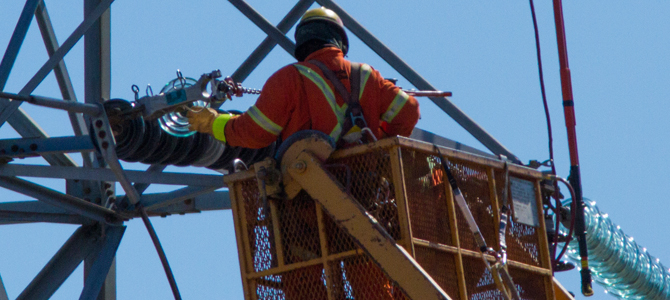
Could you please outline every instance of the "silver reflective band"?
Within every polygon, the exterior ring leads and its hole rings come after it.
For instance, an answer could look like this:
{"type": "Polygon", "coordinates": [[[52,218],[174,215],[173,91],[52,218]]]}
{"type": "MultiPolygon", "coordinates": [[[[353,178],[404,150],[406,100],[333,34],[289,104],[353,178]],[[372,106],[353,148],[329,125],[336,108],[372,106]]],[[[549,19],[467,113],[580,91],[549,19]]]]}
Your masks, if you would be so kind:
{"type": "Polygon", "coordinates": [[[279,135],[283,129],[283,128],[275,123],[267,117],[254,105],[246,113],[252,118],[255,123],[268,132],[274,135],[279,135]]]}
{"type": "Polygon", "coordinates": [[[336,116],[339,123],[342,123],[347,106],[345,103],[341,108],[337,104],[336,99],[332,90],[321,76],[308,67],[297,64],[294,64],[300,73],[306,77],[311,81],[321,90],[336,116]]]}
{"type": "Polygon", "coordinates": [[[366,86],[366,84],[372,72],[372,70],[370,66],[366,64],[361,64],[361,66],[360,70],[361,70],[359,94],[359,102],[361,102],[362,96],[366,86]]]}
{"type": "Polygon", "coordinates": [[[338,123],[332,131],[329,136],[336,142],[338,141],[342,131],[342,127],[341,123],[338,123]]]}
{"type": "Polygon", "coordinates": [[[393,120],[398,113],[404,106],[407,101],[408,101],[409,97],[404,91],[400,90],[390,105],[387,111],[383,114],[382,119],[383,121],[390,122],[393,120]]]}
{"type": "Polygon", "coordinates": [[[335,115],[338,122],[329,135],[332,138],[336,141],[338,140],[342,130],[342,125],[344,122],[345,117],[345,113],[348,107],[346,103],[342,105],[342,107],[338,106],[333,92],[324,79],[310,68],[299,64],[294,64],[300,73],[311,81],[321,90],[323,94],[330,106],[332,110],[335,115]]]}

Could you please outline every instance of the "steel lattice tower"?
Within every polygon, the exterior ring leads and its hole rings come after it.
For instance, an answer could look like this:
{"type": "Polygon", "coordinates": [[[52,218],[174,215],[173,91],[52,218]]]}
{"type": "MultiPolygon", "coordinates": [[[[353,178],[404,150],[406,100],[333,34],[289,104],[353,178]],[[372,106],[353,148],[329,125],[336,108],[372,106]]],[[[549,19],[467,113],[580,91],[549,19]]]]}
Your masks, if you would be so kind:
{"type": "MultiPolygon", "coordinates": [[[[115,96],[110,94],[111,76],[110,68],[114,63],[110,55],[110,42],[111,24],[109,10],[113,0],[84,0],[85,19],[73,30],[62,44],[58,44],[44,0],[27,0],[0,64],[0,91],[15,94],[10,101],[10,94],[4,94],[0,101],[0,126],[11,126],[21,135],[21,139],[0,139],[0,155],[4,164],[0,168],[0,187],[17,192],[36,200],[0,203],[0,224],[13,224],[38,222],[76,224],[80,226],[19,296],[20,299],[48,299],[84,260],[85,282],[80,299],[115,299],[115,255],[125,229],[124,222],[133,218],[214,210],[230,209],[230,200],[226,191],[214,191],[225,186],[221,175],[174,173],[163,172],[165,165],[155,164],[142,171],[123,170],[110,139],[111,132],[101,104],[115,96]],[[5,91],[5,87],[32,20],[36,20],[45,43],[49,58],[20,91],[5,91]],[[61,109],[68,111],[74,135],[65,137],[50,137],[19,107],[25,102],[61,109]],[[78,43],[84,44],[84,90],[83,101],[78,101],[69,75],[63,58],[78,43]],[[30,97],[38,86],[52,71],[55,76],[62,95],[47,97],[30,97]],[[64,193],[18,177],[65,179],[64,193]],[[160,194],[142,194],[150,184],[186,185],[186,187],[160,194]],[[14,163],[11,158],[42,156],[49,165],[29,165],[14,163]],[[82,153],[83,165],[79,166],[67,153],[82,153]],[[114,209],[109,203],[129,203],[128,209],[114,209]],[[120,183],[125,191],[115,191],[116,182],[120,183]]],[[[254,50],[232,75],[235,82],[243,82],[277,44],[292,55],[295,45],[285,34],[296,24],[302,14],[316,3],[334,10],[343,20],[346,27],[418,89],[435,90],[433,86],[332,0],[300,0],[275,27],[243,0],[229,0],[239,11],[267,34],[267,38],[254,50]]],[[[446,98],[430,98],[439,107],[495,154],[502,154],[515,161],[516,157],[446,98]]],[[[413,137],[427,139],[448,146],[456,146],[455,142],[418,130],[413,137]]],[[[155,243],[160,246],[148,218],[144,218],[155,243]]],[[[8,298],[0,280],[0,300],[8,298]]],[[[459,144],[460,149],[484,153],[459,144]]]]}

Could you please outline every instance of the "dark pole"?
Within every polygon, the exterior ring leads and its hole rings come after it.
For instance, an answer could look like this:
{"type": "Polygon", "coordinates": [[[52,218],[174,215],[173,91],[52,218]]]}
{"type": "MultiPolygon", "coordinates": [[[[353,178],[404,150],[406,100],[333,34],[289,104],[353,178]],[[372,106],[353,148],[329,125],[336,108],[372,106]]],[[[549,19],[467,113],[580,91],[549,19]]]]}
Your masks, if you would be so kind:
{"type": "Polygon", "coordinates": [[[560,72],[565,120],[567,129],[570,158],[571,165],[569,178],[570,184],[574,187],[577,206],[576,211],[575,234],[578,240],[579,250],[579,254],[581,258],[581,272],[582,294],[586,296],[593,296],[591,273],[589,267],[584,215],[584,205],[582,195],[579,160],[577,147],[576,126],[576,120],[574,110],[574,104],[570,72],[568,62],[566,39],[562,7],[562,0],[553,0],[555,22],[557,37],[557,45],[559,54],[560,72]]]}

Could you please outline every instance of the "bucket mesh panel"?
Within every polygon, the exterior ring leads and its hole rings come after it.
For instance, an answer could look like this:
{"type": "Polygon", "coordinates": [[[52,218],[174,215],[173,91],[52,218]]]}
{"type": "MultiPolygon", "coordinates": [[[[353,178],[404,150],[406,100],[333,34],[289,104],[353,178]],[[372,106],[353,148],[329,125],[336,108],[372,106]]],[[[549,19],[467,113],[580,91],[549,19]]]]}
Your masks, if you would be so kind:
{"type": "MultiPolygon", "coordinates": [[[[266,204],[261,197],[256,179],[252,178],[229,183],[236,204],[235,221],[240,227],[238,242],[245,253],[240,253],[241,262],[244,266],[243,275],[251,299],[327,299],[331,300],[376,299],[409,299],[404,293],[360,247],[352,236],[336,223],[307,192],[302,191],[293,199],[270,198],[266,204]],[[276,211],[267,211],[272,206],[276,211]]],[[[463,214],[456,204],[453,212],[448,204],[453,199],[441,164],[442,158],[436,152],[411,145],[387,144],[383,147],[369,147],[359,152],[343,150],[340,154],[352,153],[325,162],[324,166],[353,197],[396,240],[401,240],[401,230],[410,229],[414,259],[452,299],[460,299],[459,271],[461,267],[468,300],[505,299],[481,259],[471,256],[478,250],[463,214]],[[393,161],[401,161],[396,170],[403,176],[401,182],[394,182],[393,161]],[[399,218],[399,207],[407,207],[407,218],[399,218]],[[404,194],[396,195],[396,187],[405,186],[404,194]],[[463,266],[459,265],[459,252],[462,256],[463,266]],[[401,224],[400,219],[407,219],[408,223],[401,224]],[[400,153],[399,160],[391,158],[400,153]]],[[[493,179],[489,177],[491,165],[483,164],[481,158],[453,155],[445,158],[488,246],[498,250],[498,226],[493,205],[497,202],[502,205],[504,182],[504,171],[498,167],[492,169],[493,179]]],[[[541,229],[515,222],[510,218],[506,237],[509,261],[530,266],[525,268],[509,267],[509,271],[523,299],[553,299],[553,295],[548,295],[545,287],[551,287],[548,269],[541,261],[539,234],[541,229]]],[[[520,177],[533,181],[541,177],[527,174],[520,177]]]]}

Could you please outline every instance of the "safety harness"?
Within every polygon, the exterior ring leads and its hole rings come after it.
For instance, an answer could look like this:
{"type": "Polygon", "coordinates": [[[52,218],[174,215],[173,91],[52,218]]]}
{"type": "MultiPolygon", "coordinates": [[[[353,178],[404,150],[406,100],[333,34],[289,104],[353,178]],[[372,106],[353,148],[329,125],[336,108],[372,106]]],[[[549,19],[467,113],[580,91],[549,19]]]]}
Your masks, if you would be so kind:
{"type": "Polygon", "coordinates": [[[507,269],[506,238],[505,240],[509,209],[507,200],[508,196],[507,190],[509,185],[508,176],[509,172],[507,162],[505,161],[504,169],[505,175],[505,185],[503,191],[503,203],[500,216],[499,232],[500,246],[500,251],[496,252],[493,248],[488,247],[484,238],[470,210],[444,157],[437,146],[435,146],[439,156],[443,168],[445,172],[453,193],[455,201],[466,220],[467,224],[482,255],[481,257],[488,271],[490,272],[497,287],[506,299],[520,300],[520,295],[507,269]],[[484,254],[492,255],[496,261],[492,266],[484,254]]]}
{"type": "Polygon", "coordinates": [[[340,135],[337,139],[337,144],[338,148],[347,143],[354,143],[360,140],[364,143],[376,138],[370,130],[368,137],[363,135],[364,129],[368,128],[367,124],[363,115],[363,111],[359,101],[361,85],[360,81],[361,73],[361,64],[352,62],[351,65],[351,75],[349,79],[351,88],[351,93],[349,93],[336,74],[321,62],[316,60],[311,60],[307,62],[317,66],[323,73],[326,79],[331,82],[337,91],[344,100],[347,105],[340,135]]]}

